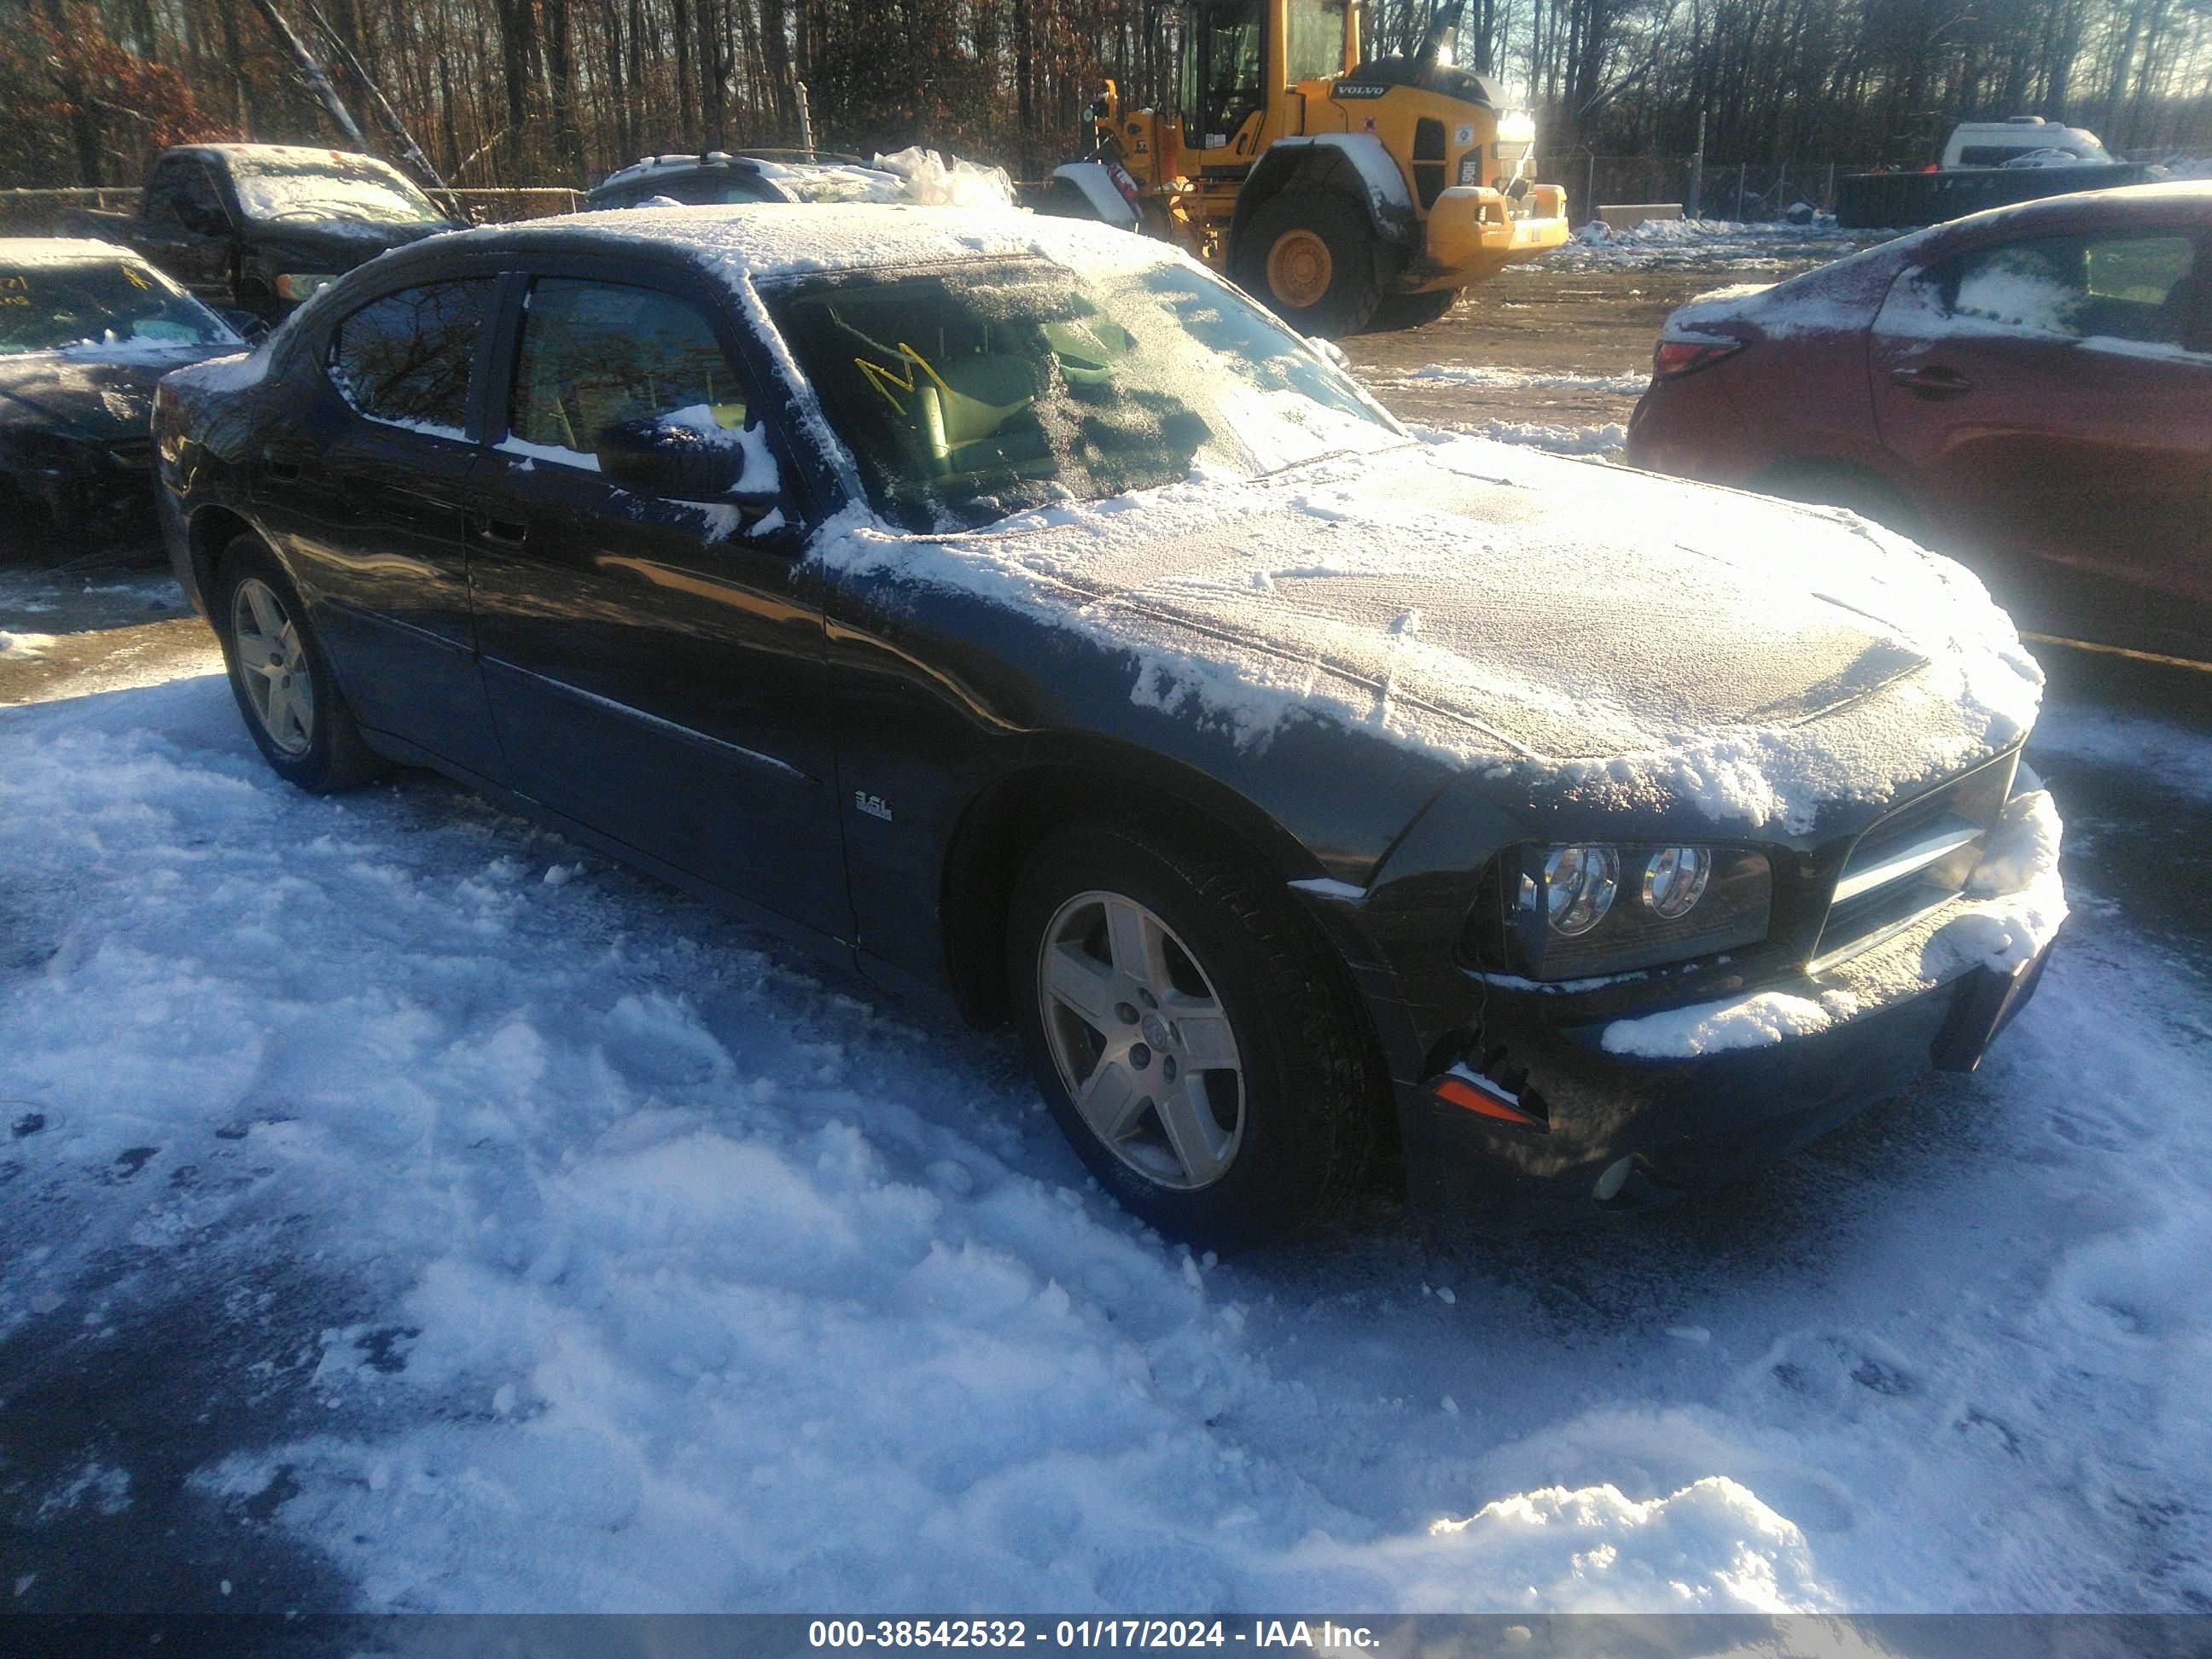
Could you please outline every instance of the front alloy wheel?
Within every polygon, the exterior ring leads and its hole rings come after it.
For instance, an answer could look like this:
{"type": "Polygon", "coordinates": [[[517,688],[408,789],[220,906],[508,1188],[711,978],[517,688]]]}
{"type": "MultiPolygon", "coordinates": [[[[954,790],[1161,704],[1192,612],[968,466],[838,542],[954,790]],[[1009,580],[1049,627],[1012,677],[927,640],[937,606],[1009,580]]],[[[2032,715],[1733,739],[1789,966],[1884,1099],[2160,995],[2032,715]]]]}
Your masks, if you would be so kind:
{"type": "Polygon", "coordinates": [[[1057,1122],[1097,1182],[1131,1212],[1171,1237],[1225,1251],[1284,1237],[1320,1220],[1363,1179],[1387,1083],[1366,1034],[1365,1016],[1334,951],[1274,878],[1179,822],[1071,823],[1047,836],[1024,860],[1008,905],[1006,981],[1037,1085],[1057,1122]]]}
{"type": "Polygon", "coordinates": [[[1139,1175],[1170,1190],[1195,1191],[1216,1182],[1235,1160],[1243,1124],[1243,1066],[1235,1033],[1208,975],[1182,941],[1152,910],[1125,895],[1093,890],[1068,898],[1045,929],[1036,968],[1046,1038],[1057,1073],[1084,1121],[1108,1150],[1139,1175]]]}

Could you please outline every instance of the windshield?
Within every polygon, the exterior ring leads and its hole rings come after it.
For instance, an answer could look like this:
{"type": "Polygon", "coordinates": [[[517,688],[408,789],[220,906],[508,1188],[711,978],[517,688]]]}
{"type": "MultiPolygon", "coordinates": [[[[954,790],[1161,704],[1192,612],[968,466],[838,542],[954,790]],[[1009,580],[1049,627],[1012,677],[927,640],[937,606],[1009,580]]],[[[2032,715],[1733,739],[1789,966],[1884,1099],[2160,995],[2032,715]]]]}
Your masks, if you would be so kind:
{"type": "Polygon", "coordinates": [[[1408,441],[1345,376],[1273,319],[1212,277],[1183,265],[1165,264],[1082,274],[1045,264],[820,279],[773,302],[777,319],[838,434],[855,457],[878,513],[913,531],[973,527],[1050,501],[1096,498],[1182,480],[1197,462],[1252,477],[1334,453],[1367,453],[1408,441]]]}
{"type": "Polygon", "coordinates": [[[149,347],[183,347],[240,343],[239,337],[201,303],[171,286],[150,269],[122,260],[81,260],[0,269],[0,355],[13,356],[82,346],[89,349],[127,343],[149,347]]]}
{"type": "Polygon", "coordinates": [[[445,216],[413,185],[392,168],[372,158],[331,152],[293,158],[233,158],[232,173],[242,210],[251,217],[262,220],[346,220],[378,224],[406,225],[446,222],[445,216]]]}

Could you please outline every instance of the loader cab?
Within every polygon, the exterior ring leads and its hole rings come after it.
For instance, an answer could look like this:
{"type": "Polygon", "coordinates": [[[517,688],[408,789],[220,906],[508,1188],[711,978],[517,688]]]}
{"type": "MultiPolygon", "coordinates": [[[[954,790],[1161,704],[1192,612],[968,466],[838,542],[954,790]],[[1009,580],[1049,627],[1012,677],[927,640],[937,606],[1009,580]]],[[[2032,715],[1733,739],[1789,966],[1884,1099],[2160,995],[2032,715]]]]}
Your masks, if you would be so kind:
{"type": "Polygon", "coordinates": [[[1191,5],[1158,8],[1162,55],[1170,66],[1174,106],[1165,113],[1181,125],[1181,146],[1200,167],[1234,169],[1249,166],[1269,141],[1301,130],[1289,94],[1299,82],[1332,79],[1347,71],[1358,56],[1358,31],[1350,0],[1198,0],[1191,5]]]}

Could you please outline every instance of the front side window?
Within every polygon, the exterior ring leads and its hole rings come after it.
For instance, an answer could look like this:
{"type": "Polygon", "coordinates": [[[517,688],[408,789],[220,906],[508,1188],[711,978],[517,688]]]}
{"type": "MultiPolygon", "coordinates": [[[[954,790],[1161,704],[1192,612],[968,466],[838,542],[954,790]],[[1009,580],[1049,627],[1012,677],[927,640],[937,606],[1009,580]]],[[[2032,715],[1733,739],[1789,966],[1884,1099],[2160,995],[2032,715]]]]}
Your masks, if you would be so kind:
{"type": "Polygon", "coordinates": [[[2197,283],[2196,252],[2191,238],[2172,234],[2076,235],[2032,239],[1962,255],[1938,273],[1948,314],[1972,322],[2071,338],[2100,337],[2178,347],[2185,344],[2197,283]]]}
{"type": "Polygon", "coordinates": [[[510,439],[557,460],[592,469],[602,434],[610,428],[665,419],[739,432],[749,423],[748,397],[705,314],[686,301],[653,289],[596,282],[542,277],[532,284],[512,391],[509,421],[510,439]]]}
{"type": "Polygon", "coordinates": [[[77,349],[94,353],[115,346],[167,349],[241,344],[236,334],[205,307],[154,270],[134,260],[87,258],[0,267],[0,356],[77,349]]]}
{"type": "Polygon", "coordinates": [[[775,299],[772,309],[833,426],[855,458],[878,511],[916,532],[975,526],[1055,500],[1097,498],[1184,479],[1196,460],[1254,477],[1334,452],[1364,453],[1406,443],[1406,435],[1345,377],[1279,323],[1212,277],[1178,261],[1078,272],[1043,262],[814,280],[775,299]]]}
{"type": "Polygon", "coordinates": [[[382,296],[346,316],[332,337],[326,362],[332,382],[354,409],[370,418],[444,437],[465,437],[471,373],[494,285],[489,278],[469,278],[421,285],[382,296]]]}

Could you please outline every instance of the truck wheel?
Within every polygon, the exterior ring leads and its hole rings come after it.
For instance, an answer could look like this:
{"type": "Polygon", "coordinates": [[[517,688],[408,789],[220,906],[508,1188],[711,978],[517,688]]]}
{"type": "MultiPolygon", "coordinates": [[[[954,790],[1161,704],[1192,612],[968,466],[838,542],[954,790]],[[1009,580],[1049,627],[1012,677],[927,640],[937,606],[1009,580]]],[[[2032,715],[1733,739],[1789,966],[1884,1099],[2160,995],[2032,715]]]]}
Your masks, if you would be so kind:
{"type": "Polygon", "coordinates": [[[1333,338],[1356,333],[1369,322],[1381,297],[1376,273],[1373,230],[1358,205],[1340,196],[1294,191],[1274,198],[1255,212],[1238,240],[1231,267],[1238,283],[1301,333],[1333,338]]]}
{"type": "Polygon", "coordinates": [[[1411,295],[1384,295],[1380,301],[1366,329],[1376,333],[1413,329],[1440,319],[1449,312],[1463,291],[1455,288],[1411,295]]]}
{"type": "Polygon", "coordinates": [[[1365,1172],[1383,1085],[1363,1037],[1363,1014],[1325,945],[1276,884],[1164,826],[1088,823],[1052,835],[1030,856],[1018,879],[1008,917],[1007,969],[1014,1010],[1037,1084],[1059,1125],[1097,1181],[1127,1209],[1170,1237],[1227,1251],[1286,1237],[1318,1220],[1342,1201],[1365,1172]]]}

